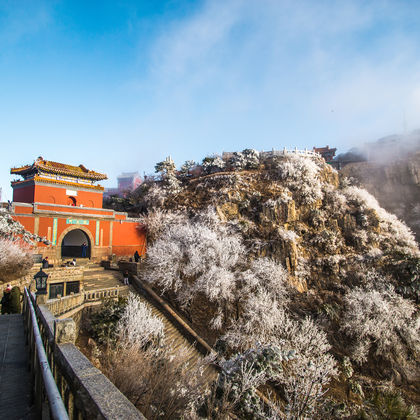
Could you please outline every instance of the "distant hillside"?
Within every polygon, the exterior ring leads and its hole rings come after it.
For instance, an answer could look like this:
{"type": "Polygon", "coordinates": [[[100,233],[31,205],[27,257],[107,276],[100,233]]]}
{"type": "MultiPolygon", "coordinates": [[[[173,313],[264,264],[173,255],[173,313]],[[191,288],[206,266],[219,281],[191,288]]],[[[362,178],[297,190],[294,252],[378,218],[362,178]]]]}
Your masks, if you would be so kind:
{"type": "Polygon", "coordinates": [[[341,171],[345,176],[353,178],[377,198],[380,205],[406,222],[416,235],[417,241],[420,241],[420,131],[416,131],[406,136],[390,136],[369,144],[362,148],[354,149],[349,153],[338,156],[337,160],[343,162],[343,167],[341,171]],[[346,161],[353,162],[345,165],[346,161]],[[366,160],[364,163],[359,160],[366,160]]]}

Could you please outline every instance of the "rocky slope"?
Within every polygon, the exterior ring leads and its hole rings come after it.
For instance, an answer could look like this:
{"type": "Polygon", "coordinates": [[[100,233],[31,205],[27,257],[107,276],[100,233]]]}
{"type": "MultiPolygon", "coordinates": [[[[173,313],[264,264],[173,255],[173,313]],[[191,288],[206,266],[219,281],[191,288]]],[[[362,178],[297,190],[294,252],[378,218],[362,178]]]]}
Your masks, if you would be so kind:
{"type": "MultiPolygon", "coordinates": [[[[149,228],[149,269],[143,276],[163,292],[190,320],[196,329],[225,355],[252,347],[256,342],[297,351],[297,362],[292,362],[289,376],[276,379],[278,393],[286,395],[284,407],[291,407],[290,389],[304,389],[308,366],[314,364],[331,379],[329,396],[321,405],[321,409],[332,408],[327,413],[310,415],[317,418],[347,418],[374,397],[378,386],[403,393],[407,401],[419,403],[419,344],[418,301],[420,264],[418,247],[409,229],[393,215],[385,211],[368,192],[351,184],[318,157],[283,156],[259,157],[258,164],[231,165],[194,178],[176,176],[175,172],[163,174],[161,181],[144,185],[132,199],[139,208],[147,209],[145,220],[149,228]]],[[[414,171],[403,176],[414,181],[419,173],[414,171]]],[[[315,381],[321,391],[328,384],[315,381]]],[[[391,177],[403,175],[396,168],[391,177]]]]}

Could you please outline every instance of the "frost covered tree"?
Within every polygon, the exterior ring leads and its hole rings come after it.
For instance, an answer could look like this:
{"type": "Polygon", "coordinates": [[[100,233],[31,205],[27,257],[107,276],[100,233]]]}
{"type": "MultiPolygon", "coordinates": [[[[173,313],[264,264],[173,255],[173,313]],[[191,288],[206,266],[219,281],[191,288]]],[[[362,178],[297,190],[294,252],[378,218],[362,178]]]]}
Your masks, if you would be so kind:
{"type": "Polygon", "coordinates": [[[43,241],[47,243],[45,239],[26,231],[23,226],[12,218],[11,214],[0,208],[0,280],[6,281],[13,277],[15,278],[23,276],[33,264],[33,261],[30,252],[30,246],[37,241],[43,241]]]}
{"type": "Polygon", "coordinates": [[[180,177],[185,179],[191,176],[191,170],[197,166],[197,164],[195,161],[191,160],[187,160],[181,167],[179,173],[179,175],[180,177]]]}
{"type": "Polygon", "coordinates": [[[246,164],[246,160],[244,155],[240,152],[233,152],[231,157],[229,158],[228,163],[229,167],[235,170],[241,170],[245,169],[246,164]]]}
{"type": "Polygon", "coordinates": [[[211,301],[221,306],[235,298],[236,278],[235,273],[238,265],[242,262],[246,252],[239,235],[229,230],[228,226],[220,222],[214,212],[209,211],[197,216],[192,220],[185,220],[181,223],[176,222],[166,228],[162,234],[148,250],[148,263],[151,268],[148,273],[147,280],[158,285],[164,290],[170,290],[176,293],[179,301],[182,305],[186,305],[197,293],[202,293],[211,301]]]}
{"type": "Polygon", "coordinates": [[[202,162],[202,166],[204,173],[209,174],[223,171],[226,167],[226,163],[218,156],[214,156],[210,157],[205,157],[202,162]]]}
{"type": "Polygon", "coordinates": [[[259,152],[253,149],[244,149],[242,152],[243,155],[245,160],[245,169],[258,169],[260,162],[260,156],[259,152]]]}
{"type": "Polygon", "coordinates": [[[180,187],[180,183],[176,176],[176,168],[175,164],[170,156],[161,162],[158,162],[155,166],[155,172],[160,174],[162,182],[163,189],[167,192],[171,194],[175,194],[179,192],[181,188],[180,187]]]}
{"type": "Polygon", "coordinates": [[[166,227],[172,225],[177,225],[186,222],[186,216],[180,212],[176,212],[163,210],[159,208],[153,208],[146,214],[141,217],[141,222],[146,226],[147,232],[147,237],[150,244],[154,242],[157,238],[161,236],[166,227]]]}
{"type": "Polygon", "coordinates": [[[275,347],[258,345],[219,363],[220,374],[210,389],[196,402],[197,411],[202,417],[214,419],[228,418],[233,414],[241,418],[266,419],[269,412],[268,407],[264,406],[264,401],[260,398],[262,393],[258,393],[258,387],[277,376],[282,369],[282,362],[290,360],[293,356],[293,352],[284,352],[275,347]]]}
{"type": "Polygon", "coordinates": [[[383,249],[391,253],[398,252],[405,255],[419,257],[420,255],[414,236],[410,229],[393,214],[389,213],[379,205],[376,199],[364,189],[354,186],[350,186],[341,191],[346,198],[349,206],[357,209],[360,214],[359,219],[359,223],[363,228],[374,227],[380,227],[380,233],[371,238],[381,243],[383,249]]]}
{"type": "Polygon", "coordinates": [[[296,201],[306,204],[311,204],[323,198],[323,193],[322,189],[323,185],[319,177],[322,163],[320,163],[313,158],[309,157],[294,155],[288,155],[287,157],[277,156],[273,157],[271,166],[274,179],[280,179],[291,191],[295,193],[296,201]]]}
{"type": "Polygon", "coordinates": [[[153,314],[149,306],[140,299],[140,297],[130,292],[127,303],[116,326],[116,333],[123,345],[140,348],[150,343],[156,343],[164,337],[163,324],[162,320],[153,314]]]}
{"type": "Polygon", "coordinates": [[[409,300],[397,295],[390,286],[383,286],[376,289],[371,288],[365,289],[359,287],[352,290],[345,296],[345,310],[341,329],[354,340],[355,344],[352,353],[353,360],[362,363],[366,361],[370,352],[373,351],[375,355],[379,355],[388,360],[402,360],[410,352],[415,354],[420,351],[420,319],[415,307],[409,300]]]}

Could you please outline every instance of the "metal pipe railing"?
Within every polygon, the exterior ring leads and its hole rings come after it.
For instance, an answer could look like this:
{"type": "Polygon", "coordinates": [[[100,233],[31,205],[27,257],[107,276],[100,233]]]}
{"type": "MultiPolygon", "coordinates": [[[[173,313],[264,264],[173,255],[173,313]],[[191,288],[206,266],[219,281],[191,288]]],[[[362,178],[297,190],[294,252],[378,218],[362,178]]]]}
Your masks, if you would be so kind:
{"type": "Polygon", "coordinates": [[[69,418],[49,365],[43,344],[37,320],[36,314],[31,297],[26,287],[24,290],[26,303],[25,312],[25,316],[28,328],[27,334],[28,334],[29,347],[31,350],[30,361],[32,365],[31,370],[35,372],[35,399],[38,403],[37,406],[42,410],[42,395],[41,378],[43,383],[43,387],[47,396],[50,411],[52,419],[57,420],[68,420],[69,418]]]}

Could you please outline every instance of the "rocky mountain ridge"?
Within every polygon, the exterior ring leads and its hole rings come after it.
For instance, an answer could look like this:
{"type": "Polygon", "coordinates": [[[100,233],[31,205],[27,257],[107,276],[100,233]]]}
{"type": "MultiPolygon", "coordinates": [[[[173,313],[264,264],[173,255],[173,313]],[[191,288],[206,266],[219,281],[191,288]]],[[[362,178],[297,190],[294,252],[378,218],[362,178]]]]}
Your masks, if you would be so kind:
{"type": "MultiPolygon", "coordinates": [[[[410,230],[395,216],[384,210],[368,192],[351,183],[319,158],[290,155],[259,160],[251,169],[247,165],[228,171],[222,169],[197,178],[177,177],[175,172],[163,172],[161,180],[142,186],[132,199],[139,208],[148,209],[144,219],[149,231],[148,269],[143,276],[181,310],[199,332],[226,356],[238,351],[245,351],[257,343],[277,346],[285,350],[297,349],[298,359],[292,363],[291,377],[276,378],[279,392],[291,392],[290,380],[300,374],[303,382],[294,385],[296,391],[310,377],[304,367],[304,363],[313,363],[332,380],[328,402],[324,400],[317,409],[345,404],[346,409],[341,415],[328,413],[314,418],[347,418],[383,385],[401,391],[408,401],[418,403],[419,332],[418,311],[420,261],[418,247],[410,230]]],[[[315,389],[322,390],[327,383],[316,383],[315,389]]],[[[286,398],[285,407],[290,406],[291,400],[286,398]]]]}

